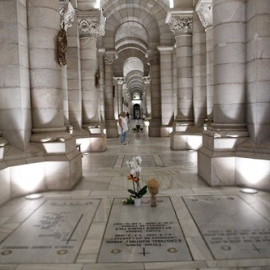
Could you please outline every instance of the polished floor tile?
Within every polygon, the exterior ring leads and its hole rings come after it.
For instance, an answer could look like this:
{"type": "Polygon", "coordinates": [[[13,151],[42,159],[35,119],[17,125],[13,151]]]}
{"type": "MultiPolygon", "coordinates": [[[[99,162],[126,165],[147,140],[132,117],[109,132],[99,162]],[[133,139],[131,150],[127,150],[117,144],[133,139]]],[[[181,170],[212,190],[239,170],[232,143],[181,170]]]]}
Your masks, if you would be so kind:
{"type": "MultiPolygon", "coordinates": [[[[27,200],[23,197],[13,199],[0,207],[0,244],[17,232],[41,207],[47,201],[58,199],[73,202],[86,199],[99,200],[98,208],[93,211],[94,216],[87,228],[74,262],[70,263],[61,262],[55,263],[55,259],[48,258],[46,264],[33,264],[34,260],[29,259],[23,263],[4,263],[3,257],[8,253],[5,249],[0,256],[0,270],[60,270],[64,269],[73,270],[135,269],[139,270],[154,269],[167,270],[171,269],[232,270],[270,270],[270,256],[257,256],[245,254],[245,258],[224,258],[224,254],[214,250],[215,243],[207,243],[204,233],[211,227],[203,223],[207,213],[212,217],[207,219],[221,222],[223,218],[225,226],[241,227],[242,221],[254,224],[259,217],[265,220],[264,224],[267,228],[270,219],[270,193],[261,191],[253,195],[241,193],[239,187],[211,187],[197,175],[197,151],[174,151],[170,149],[170,138],[149,138],[147,132],[133,133],[131,121],[126,145],[121,145],[118,138],[108,139],[106,152],[82,155],[83,174],[82,181],[71,191],[57,191],[44,193],[42,199],[31,201],[27,200]],[[121,263],[103,262],[98,260],[106,231],[111,230],[109,221],[116,219],[120,222],[127,221],[122,217],[124,213],[119,212],[113,216],[112,206],[115,201],[121,201],[129,197],[127,189],[132,187],[132,182],[127,180],[129,171],[126,165],[126,161],[138,155],[142,157],[142,164],[141,181],[145,184],[150,178],[156,178],[160,183],[160,189],[156,199],[160,200],[164,197],[169,198],[171,202],[170,211],[175,214],[180,229],[191,257],[185,261],[136,261],[129,258],[128,264],[124,257],[121,263]],[[248,208],[248,214],[253,212],[241,220],[242,211],[241,204],[234,204],[234,209],[226,211],[226,206],[219,199],[217,204],[212,204],[217,208],[208,208],[209,201],[204,201],[204,205],[197,205],[191,200],[201,198],[217,199],[221,196],[235,198],[246,203],[244,209],[248,208]],[[236,219],[236,224],[227,220],[236,215],[239,206],[239,215],[236,219]]],[[[268,233],[268,229],[264,227],[256,231],[268,233]]],[[[132,215],[133,206],[129,207],[129,215],[132,215]]],[[[149,208],[149,217],[152,216],[153,209],[149,208]]],[[[146,200],[150,200],[150,194],[145,195],[146,200]]],[[[259,253],[261,249],[255,249],[251,251],[259,253]]],[[[147,214],[142,221],[147,223],[147,214]]],[[[26,234],[31,236],[31,227],[26,234]]],[[[265,244],[265,249],[270,248],[270,244],[265,244]]],[[[16,236],[23,239],[24,235],[16,236]]],[[[219,239],[209,239],[214,242],[219,239]]],[[[220,230],[224,225],[220,224],[220,230]]],[[[257,237],[251,239],[256,241],[257,237]]],[[[268,235],[264,238],[269,239],[268,235]]]]}

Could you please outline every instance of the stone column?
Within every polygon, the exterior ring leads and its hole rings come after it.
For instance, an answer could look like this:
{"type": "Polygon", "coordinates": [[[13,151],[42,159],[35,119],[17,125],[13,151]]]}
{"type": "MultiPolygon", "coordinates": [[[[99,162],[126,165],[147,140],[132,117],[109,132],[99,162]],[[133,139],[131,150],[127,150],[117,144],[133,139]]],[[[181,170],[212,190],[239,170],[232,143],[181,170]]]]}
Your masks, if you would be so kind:
{"type": "Polygon", "coordinates": [[[246,25],[245,21],[246,11],[246,3],[241,0],[232,0],[230,1],[216,0],[213,3],[213,53],[214,57],[213,61],[214,65],[214,108],[213,110],[214,122],[203,135],[203,146],[198,152],[198,173],[202,177],[211,185],[234,185],[236,182],[236,160],[235,158],[237,146],[246,141],[248,137],[245,120],[246,116],[246,84],[245,80],[246,76],[246,25]]]}
{"type": "Polygon", "coordinates": [[[30,73],[31,87],[33,128],[32,130],[33,134],[32,139],[34,142],[42,140],[43,134],[50,132],[51,133],[56,133],[56,137],[62,136],[66,137],[65,133],[66,129],[64,125],[63,102],[63,95],[61,77],[61,68],[59,64],[56,60],[56,50],[57,38],[59,30],[59,24],[60,20],[59,11],[59,1],[47,0],[46,3],[34,0],[28,0],[28,15],[29,19],[28,23],[29,31],[29,49],[30,53],[29,57],[30,63],[30,73]],[[41,134],[39,139],[35,134],[41,134]]]}
{"type": "MultiPolygon", "coordinates": [[[[69,28],[72,27],[72,22],[74,21],[75,11],[73,7],[70,2],[65,2],[67,1],[59,0],[59,4],[60,24],[61,28],[65,30],[66,34],[69,28]]],[[[69,114],[68,93],[68,83],[67,68],[67,64],[65,64],[61,66],[62,80],[63,100],[63,104],[64,120],[65,126],[69,128],[70,130],[69,114]]]]}
{"type": "Polygon", "coordinates": [[[98,120],[99,110],[98,106],[99,102],[99,92],[97,88],[96,78],[98,69],[97,60],[97,48],[96,44],[98,36],[103,36],[105,33],[104,29],[105,25],[105,21],[102,13],[98,10],[91,11],[80,11],[78,14],[78,20],[80,37],[81,61],[81,69],[82,91],[82,104],[83,124],[83,128],[87,130],[92,126],[99,125],[99,118],[98,120]]]}
{"type": "Polygon", "coordinates": [[[206,35],[206,86],[207,106],[207,125],[211,124],[213,121],[213,105],[214,97],[213,74],[213,23],[212,4],[212,0],[199,0],[199,1],[196,6],[196,11],[198,14],[200,20],[205,29],[206,35]]]}
{"type": "Polygon", "coordinates": [[[76,148],[76,141],[66,130],[64,124],[63,101],[63,94],[61,78],[61,65],[65,63],[66,42],[65,33],[59,29],[60,20],[59,11],[59,2],[54,0],[38,1],[40,0],[28,0],[28,20],[30,73],[31,87],[33,127],[31,141],[44,151],[44,179],[46,189],[51,190],[64,190],[72,188],[81,178],[82,174],[81,161],[81,155],[76,148]],[[59,40],[59,33],[64,36],[59,40]]]}
{"type": "Polygon", "coordinates": [[[245,10],[245,2],[241,0],[233,0],[229,1],[217,0],[213,2],[213,36],[214,40],[213,44],[214,50],[214,119],[214,127],[218,129],[224,129],[238,128],[242,129],[245,125],[245,99],[246,95],[245,90],[245,70],[246,52],[245,43],[246,39],[245,10]]]}
{"type": "Polygon", "coordinates": [[[116,52],[113,50],[107,50],[105,53],[105,111],[106,131],[107,137],[111,138],[112,137],[118,137],[117,125],[114,113],[114,107],[113,86],[113,64],[116,57],[116,52]]]}
{"type": "Polygon", "coordinates": [[[270,151],[268,144],[270,136],[270,68],[270,28],[265,25],[269,26],[270,10],[269,1],[265,0],[260,1],[248,1],[247,6],[248,11],[247,22],[247,69],[247,105],[248,127],[249,132],[252,142],[256,145],[264,144],[265,145],[262,149],[268,148],[268,154],[270,151]]]}
{"type": "MultiPolygon", "coordinates": [[[[73,129],[80,132],[82,128],[82,104],[81,81],[81,73],[80,50],[80,45],[78,25],[77,23],[73,23],[71,27],[68,29],[67,36],[68,43],[67,56],[68,90],[68,103],[70,130],[72,131],[73,129]]],[[[73,0],[71,1],[75,9],[77,6],[77,0],[73,0]]],[[[77,15],[75,12],[74,17],[74,21],[77,22],[77,15]]]]}
{"type": "Polygon", "coordinates": [[[170,11],[167,16],[166,22],[170,24],[170,29],[174,32],[176,40],[175,51],[176,49],[176,59],[177,89],[177,113],[173,127],[173,131],[170,135],[170,145],[171,149],[175,150],[192,149],[196,150],[202,145],[202,135],[194,130],[193,112],[194,108],[193,103],[193,62],[192,55],[193,51],[192,46],[193,16],[193,10],[181,10],[179,11],[170,11]]]}
{"type": "Polygon", "coordinates": [[[105,50],[104,48],[100,48],[99,50],[98,48],[99,64],[99,77],[100,75],[99,82],[99,87],[98,85],[99,93],[99,116],[100,122],[102,127],[105,127],[105,87],[104,62],[104,58],[105,50]]]}
{"type": "Polygon", "coordinates": [[[123,98],[123,89],[124,77],[114,77],[114,79],[116,82],[115,92],[115,96],[114,100],[115,100],[114,104],[115,108],[115,119],[118,119],[119,114],[123,111],[122,96],[123,98]]]}
{"type": "MultiPolygon", "coordinates": [[[[0,135],[1,142],[3,140],[2,136],[12,145],[22,150],[27,149],[31,135],[31,109],[30,94],[29,71],[28,39],[27,34],[27,13],[25,1],[21,2],[21,1],[14,0],[12,1],[0,1],[0,72],[0,115],[1,113],[0,124],[1,128],[0,135]]],[[[0,150],[0,159],[3,159],[4,144],[1,143],[0,150]]]]}
{"type": "Polygon", "coordinates": [[[160,80],[160,64],[159,60],[160,60],[158,51],[154,50],[153,49],[150,53],[149,58],[150,66],[151,66],[150,70],[151,82],[151,110],[152,108],[151,115],[151,120],[149,128],[149,136],[154,137],[160,137],[161,131],[161,101],[160,80]]]}
{"type": "Polygon", "coordinates": [[[151,83],[150,78],[149,76],[145,76],[144,78],[143,76],[143,79],[145,87],[145,114],[146,118],[151,118],[151,83]]]}
{"type": "Polygon", "coordinates": [[[175,11],[169,12],[167,18],[166,22],[169,23],[171,31],[173,31],[175,35],[176,41],[176,51],[177,71],[178,85],[177,83],[178,95],[178,109],[176,119],[179,123],[181,127],[176,128],[175,131],[186,131],[189,126],[193,125],[193,97],[192,92],[193,83],[192,60],[192,35],[193,13],[191,9],[186,11],[175,11]]]}
{"type": "Polygon", "coordinates": [[[172,124],[174,119],[173,105],[172,107],[173,101],[173,52],[174,48],[167,46],[157,46],[160,53],[160,63],[161,67],[160,71],[161,91],[161,136],[168,136],[172,130],[172,124]]]}
{"type": "Polygon", "coordinates": [[[194,13],[193,18],[192,50],[193,58],[193,103],[194,125],[194,129],[198,132],[202,132],[205,121],[207,117],[207,106],[206,83],[206,35],[203,27],[198,17],[197,13],[194,13]]]}
{"type": "Polygon", "coordinates": [[[246,62],[247,98],[246,109],[248,130],[250,135],[249,140],[237,147],[236,170],[236,185],[254,188],[261,190],[270,190],[270,113],[270,59],[270,30],[269,26],[270,10],[269,0],[253,1],[248,0],[246,6],[246,29],[247,33],[246,40],[246,62]]]}

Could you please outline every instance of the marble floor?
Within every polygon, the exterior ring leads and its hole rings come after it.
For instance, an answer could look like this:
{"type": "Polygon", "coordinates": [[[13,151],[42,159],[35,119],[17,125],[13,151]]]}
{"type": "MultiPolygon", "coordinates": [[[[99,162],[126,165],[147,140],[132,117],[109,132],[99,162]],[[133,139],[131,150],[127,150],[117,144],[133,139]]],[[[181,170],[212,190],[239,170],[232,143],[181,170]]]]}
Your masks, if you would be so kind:
{"type": "MultiPolygon", "coordinates": [[[[197,151],[171,151],[169,138],[149,138],[147,134],[147,128],[140,132],[131,131],[135,123],[131,122],[126,145],[121,145],[118,138],[114,139],[108,139],[106,152],[100,153],[92,153],[88,155],[83,155],[83,179],[72,191],[52,192],[45,192],[42,198],[35,200],[28,200],[23,197],[13,199],[0,208],[0,243],[3,249],[0,250],[0,270],[101,270],[105,269],[130,270],[171,270],[175,269],[206,270],[225,270],[244,269],[249,270],[270,269],[270,257],[268,251],[270,247],[270,196],[269,192],[260,191],[255,194],[246,194],[241,192],[239,187],[209,187],[197,174],[197,151]],[[99,259],[102,243],[110,222],[110,217],[114,203],[128,197],[127,189],[131,187],[131,181],[127,181],[128,170],[125,163],[131,158],[138,155],[142,156],[142,181],[146,182],[148,179],[155,178],[161,183],[157,200],[165,200],[169,206],[172,213],[168,218],[175,215],[179,228],[183,235],[182,239],[185,243],[186,258],[172,261],[161,259],[157,261],[138,259],[125,260],[125,256],[118,262],[104,262],[99,259]],[[52,257],[49,252],[44,251],[42,255],[43,263],[38,263],[35,257],[37,253],[30,251],[29,259],[21,260],[23,253],[18,253],[17,257],[13,256],[4,243],[10,239],[10,243],[23,242],[25,237],[29,241],[35,242],[34,233],[30,228],[30,224],[42,207],[46,207],[46,201],[52,205],[56,205],[58,199],[64,204],[60,209],[69,215],[67,206],[72,205],[78,207],[72,215],[78,214],[84,220],[85,224],[80,230],[82,234],[75,236],[82,239],[73,257],[69,257],[66,261],[52,257]],[[241,240],[241,255],[236,251],[224,256],[224,253],[236,245],[222,245],[224,251],[215,252],[215,246],[222,237],[228,237],[229,231],[236,242],[241,240]],[[225,227],[221,238],[213,237],[213,233],[222,232],[212,224],[218,224],[222,227],[224,222],[225,227]],[[87,216],[81,214],[84,210],[84,205],[94,204],[92,212],[87,216]],[[253,241],[261,242],[259,247],[252,243],[254,251],[245,251],[245,242],[249,245],[253,241]],[[252,232],[253,238],[244,238],[247,231],[252,232]],[[206,220],[212,221],[211,226],[207,224],[206,220]],[[79,202],[85,202],[83,206],[79,202]]],[[[144,222],[147,222],[147,217],[151,215],[154,208],[145,206],[140,215],[144,215],[144,222]]],[[[119,220],[129,214],[125,212],[119,215],[119,220]]],[[[160,211],[161,203],[157,208],[161,217],[164,210],[160,211]]],[[[134,206],[128,206],[131,214],[134,206]]],[[[63,258],[64,253],[58,253],[59,257],[63,258]]],[[[51,213],[50,208],[46,208],[47,213],[51,213]]],[[[145,199],[149,199],[150,195],[146,194],[145,199]]],[[[116,208],[115,213],[122,212],[116,208]]],[[[64,230],[65,224],[59,230],[64,230]]]]}

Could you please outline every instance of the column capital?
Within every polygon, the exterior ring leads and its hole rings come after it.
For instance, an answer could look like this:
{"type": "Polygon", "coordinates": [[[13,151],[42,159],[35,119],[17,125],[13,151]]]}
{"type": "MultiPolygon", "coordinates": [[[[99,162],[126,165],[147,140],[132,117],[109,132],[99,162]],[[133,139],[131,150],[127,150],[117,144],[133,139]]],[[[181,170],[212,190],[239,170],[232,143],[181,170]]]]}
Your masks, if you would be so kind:
{"type": "Polygon", "coordinates": [[[174,50],[174,46],[158,46],[157,48],[160,53],[167,54],[165,53],[169,54],[167,53],[171,54],[174,50]]]}
{"type": "Polygon", "coordinates": [[[193,18],[193,10],[173,10],[168,12],[165,23],[166,22],[170,26],[170,30],[175,33],[175,37],[176,36],[184,34],[192,34],[193,18]]]}
{"type": "Polygon", "coordinates": [[[79,32],[80,36],[88,36],[96,38],[100,36],[104,36],[105,34],[105,25],[106,19],[103,15],[103,14],[102,10],[92,10],[90,11],[78,11],[77,16],[78,14],[78,22],[79,32]]]}
{"type": "Polygon", "coordinates": [[[149,85],[151,81],[150,76],[144,76],[143,79],[143,81],[145,85],[149,85]]]}
{"type": "Polygon", "coordinates": [[[212,27],[213,23],[212,3],[212,0],[199,0],[195,8],[195,9],[202,24],[205,29],[212,27]]]}
{"type": "Polygon", "coordinates": [[[148,59],[150,64],[159,64],[160,55],[159,54],[158,50],[149,50],[148,53],[148,59]]]}
{"type": "Polygon", "coordinates": [[[60,0],[59,3],[59,4],[60,24],[62,29],[66,30],[65,31],[72,26],[72,22],[74,21],[75,11],[75,10],[70,2],[65,0],[60,0]]]}
{"type": "Polygon", "coordinates": [[[123,77],[113,77],[115,81],[116,81],[118,85],[123,85],[125,81],[125,78],[123,77]]]}
{"type": "Polygon", "coordinates": [[[109,65],[113,65],[114,62],[117,57],[116,51],[114,50],[106,50],[104,58],[105,64],[109,65]]]}

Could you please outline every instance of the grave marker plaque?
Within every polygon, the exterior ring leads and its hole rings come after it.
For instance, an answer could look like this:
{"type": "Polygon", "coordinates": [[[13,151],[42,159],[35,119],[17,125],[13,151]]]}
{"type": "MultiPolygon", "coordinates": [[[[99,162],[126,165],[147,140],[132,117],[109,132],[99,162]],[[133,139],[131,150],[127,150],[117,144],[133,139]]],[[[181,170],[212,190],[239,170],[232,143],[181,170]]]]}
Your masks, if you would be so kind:
{"type": "Polygon", "coordinates": [[[82,199],[74,200],[62,200],[47,200],[16,230],[0,245],[0,259],[1,263],[70,263],[74,262],[97,208],[99,204],[99,200],[82,199]]]}
{"type": "Polygon", "coordinates": [[[222,195],[220,196],[185,196],[184,200],[203,236],[213,254],[216,259],[253,258],[270,258],[270,222],[268,221],[244,201],[236,195],[228,196],[222,195]]]}
{"type": "Polygon", "coordinates": [[[150,206],[150,200],[146,198],[142,200],[142,207],[136,207],[133,205],[122,205],[121,199],[114,199],[112,208],[101,249],[98,260],[98,262],[120,262],[165,261],[179,261],[184,260],[188,261],[192,260],[178,221],[175,214],[171,201],[168,197],[161,197],[158,202],[158,206],[154,208],[150,206]]]}

